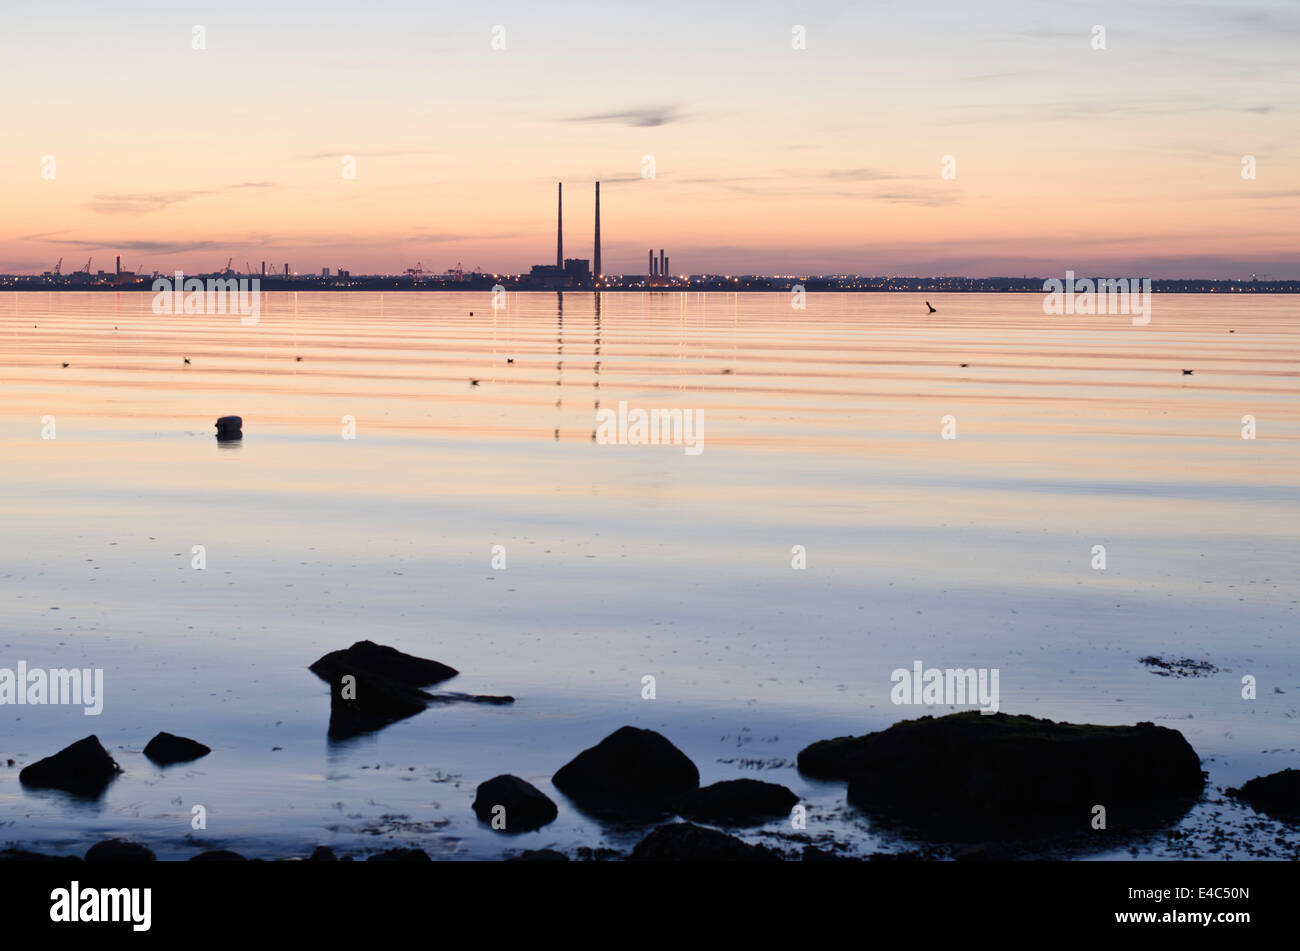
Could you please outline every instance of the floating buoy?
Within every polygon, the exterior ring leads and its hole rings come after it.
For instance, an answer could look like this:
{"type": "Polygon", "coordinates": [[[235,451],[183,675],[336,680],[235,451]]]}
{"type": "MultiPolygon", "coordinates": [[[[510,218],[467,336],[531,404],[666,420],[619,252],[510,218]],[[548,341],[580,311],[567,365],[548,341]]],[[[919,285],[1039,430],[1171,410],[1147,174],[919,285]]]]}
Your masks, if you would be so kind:
{"type": "Polygon", "coordinates": [[[242,439],[242,418],[238,416],[226,416],[218,419],[215,424],[217,431],[216,437],[218,441],[230,441],[242,439]]]}

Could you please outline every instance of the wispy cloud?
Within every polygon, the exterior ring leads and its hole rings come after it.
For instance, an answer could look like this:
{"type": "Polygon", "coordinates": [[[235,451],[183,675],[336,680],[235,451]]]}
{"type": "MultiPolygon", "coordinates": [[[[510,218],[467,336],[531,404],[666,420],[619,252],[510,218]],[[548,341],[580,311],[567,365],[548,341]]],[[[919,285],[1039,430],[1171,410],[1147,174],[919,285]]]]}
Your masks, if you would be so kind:
{"type": "Polygon", "coordinates": [[[815,173],[814,176],[837,181],[870,181],[893,180],[901,177],[880,170],[869,168],[853,168],[849,169],[831,169],[815,173]]]}
{"type": "Polygon", "coordinates": [[[946,191],[928,191],[917,190],[913,191],[896,191],[880,193],[868,197],[874,200],[894,204],[903,204],[925,206],[937,206],[954,204],[957,200],[954,195],[946,191]]]}
{"type": "Polygon", "coordinates": [[[138,251],[153,254],[167,254],[203,250],[223,249],[232,246],[231,242],[212,240],[183,241],[127,240],[113,239],[108,241],[79,238],[49,238],[34,236],[38,239],[50,244],[78,247],[88,250],[115,249],[122,251],[138,251]]]}
{"type": "Polygon", "coordinates": [[[339,160],[344,156],[352,156],[358,158],[381,158],[434,155],[439,153],[425,150],[364,151],[346,148],[336,151],[320,152],[298,155],[297,159],[309,161],[327,159],[339,160]]]}
{"type": "Polygon", "coordinates": [[[572,122],[604,122],[637,127],[655,127],[685,120],[688,116],[675,105],[658,105],[620,111],[565,117],[559,121],[572,122]]]}
{"type": "Polygon", "coordinates": [[[277,186],[276,182],[244,182],[217,188],[161,192],[97,194],[85,206],[93,211],[102,214],[142,214],[159,211],[176,204],[197,198],[215,195],[234,190],[271,188],[277,186]]]}

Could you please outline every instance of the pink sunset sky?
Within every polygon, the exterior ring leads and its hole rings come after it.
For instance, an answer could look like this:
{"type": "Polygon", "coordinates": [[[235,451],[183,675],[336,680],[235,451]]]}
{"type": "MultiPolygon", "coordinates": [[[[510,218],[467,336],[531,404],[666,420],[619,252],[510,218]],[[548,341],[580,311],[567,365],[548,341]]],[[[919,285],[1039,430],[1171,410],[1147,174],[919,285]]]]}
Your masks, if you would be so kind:
{"type": "Polygon", "coordinates": [[[565,256],[589,257],[592,243],[592,182],[602,180],[604,271],[641,274],[647,247],[666,249],[674,272],[1006,275],[1084,273],[1163,277],[1300,277],[1300,9],[1293,3],[963,3],[659,4],[622,9],[594,3],[462,5],[320,3],[294,9],[241,2],[185,11],[128,3],[30,3],[6,12],[0,54],[7,80],[0,161],[0,271],[24,273],[83,266],[111,269],[118,253],[125,269],[211,271],[233,260],[309,272],[344,266],[359,274],[463,266],[511,273],[554,260],[555,181],[565,181],[565,256]],[[955,177],[942,177],[944,156],[952,156],[955,177]],[[346,155],[355,159],[355,179],[343,175],[346,155]]]}

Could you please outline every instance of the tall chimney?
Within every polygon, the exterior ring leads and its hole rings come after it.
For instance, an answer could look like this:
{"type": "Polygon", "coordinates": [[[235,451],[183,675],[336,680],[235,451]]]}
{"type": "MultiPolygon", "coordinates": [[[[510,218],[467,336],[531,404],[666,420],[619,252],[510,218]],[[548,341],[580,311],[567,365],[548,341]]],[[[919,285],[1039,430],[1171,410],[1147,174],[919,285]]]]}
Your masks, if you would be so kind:
{"type": "Polygon", "coordinates": [[[655,276],[655,261],[653,249],[648,249],[648,267],[647,272],[648,276],[655,276]]]}
{"type": "Polygon", "coordinates": [[[261,277],[265,279],[266,273],[266,263],[264,259],[261,263],[261,277]]]}
{"type": "Polygon", "coordinates": [[[595,221],[593,275],[594,279],[599,280],[602,274],[601,255],[600,212],[600,184],[597,180],[595,184],[595,221]]]}
{"type": "Polygon", "coordinates": [[[659,265],[659,272],[660,276],[666,276],[666,261],[664,249],[660,248],[659,265]]]}
{"type": "Polygon", "coordinates": [[[669,258],[665,257],[663,264],[663,269],[666,276],[669,272],[669,258]]]}
{"type": "Polygon", "coordinates": [[[562,183],[557,183],[557,259],[556,268],[562,270],[563,268],[562,245],[562,183]]]}
{"type": "Polygon", "coordinates": [[[289,264],[285,262],[284,267],[284,275],[287,279],[289,276],[289,264]]]}
{"type": "Polygon", "coordinates": [[[120,263],[121,259],[119,254],[116,258],[115,274],[120,275],[121,269],[120,263]]]}

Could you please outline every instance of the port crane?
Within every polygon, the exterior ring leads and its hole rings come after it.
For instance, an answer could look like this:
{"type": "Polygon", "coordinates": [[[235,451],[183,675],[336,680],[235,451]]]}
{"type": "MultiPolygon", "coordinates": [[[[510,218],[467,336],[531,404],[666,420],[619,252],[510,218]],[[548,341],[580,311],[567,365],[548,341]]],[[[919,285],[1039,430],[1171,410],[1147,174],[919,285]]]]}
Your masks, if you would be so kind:
{"type": "Polygon", "coordinates": [[[54,267],[52,274],[56,277],[60,276],[63,258],[61,257],[54,267]]]}

